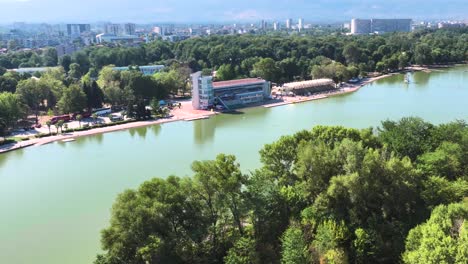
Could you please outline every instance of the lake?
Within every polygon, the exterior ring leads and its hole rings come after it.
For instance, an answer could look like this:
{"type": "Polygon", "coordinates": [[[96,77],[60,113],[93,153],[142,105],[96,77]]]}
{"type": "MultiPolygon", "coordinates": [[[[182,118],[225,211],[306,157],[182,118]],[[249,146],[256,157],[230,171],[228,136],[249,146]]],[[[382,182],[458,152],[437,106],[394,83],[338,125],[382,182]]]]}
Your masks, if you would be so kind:
{"type": "Polygon", "coordinates": [[[376,127],[385,119],[397,119],[407,116],[418,116],[434,123],[442,123],[460,119],[468,120],[468,66],[461,66],[430,73],[419,72],[411,74],[411,84],[404,83],[404,75],[396,75],[368,85],[354,93],[321,100],[272,108],[255,108],[244,110],[240,113],[218,115],[206,120],[191,122],[177,122],[80,138],[70,143],[58,142],[43,146],[24,149],[0,155],[0,247],[0,263],[18,264],[29,263],[42,264],[91,263],[100,249],[100,232],[108,223],[111,207],[118,193],[129,188],[135,188],[152,177],[166,177],[170,175],[191,176],[190,165],[193,160],[214,159],[218,153],[235,154],[245,172],[260,166],[258,152],[264,144],[277,140],[280,136],[311,128],[315,125],[340,125],[357,128],[376,127]]]}

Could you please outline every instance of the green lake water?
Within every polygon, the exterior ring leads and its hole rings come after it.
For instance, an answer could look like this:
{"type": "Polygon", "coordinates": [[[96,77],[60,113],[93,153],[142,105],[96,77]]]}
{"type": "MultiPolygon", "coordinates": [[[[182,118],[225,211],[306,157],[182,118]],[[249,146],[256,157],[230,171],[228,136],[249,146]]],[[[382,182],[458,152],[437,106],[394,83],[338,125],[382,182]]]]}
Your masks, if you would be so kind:
{"type": "Polygon", "coordinates": [[[267,109],[262,107],[244,110],[239,114],[225,114],[194,122],[177,122],[80,138],[70,143],[58,142],[43,146],[29,148],[0,155],[0,263],[17,264],[57,264],[68,263],[72,264],[91,263],[100,249],[100,230],[107,226],[111,207],[118,193],[128,188],[135,188],[144,181],[154,177],[165,177],[169,175],[190,176],[190,163],[195,160],[214,159],[217,153],[235,154],[245,173],[259,166],[259,151],[264,144],[273,142],[282,135],[291,134],[302,129],[309,129],[318,124],[327,125],[340,125],[358,128],[378,126],[383,119],[398,119],[405,116],[418,116],[436,124],[461,119],[468,120],[468,67],[464,66],[430,73],[419,72],[411,75],[411,84],[404,84],[403,75],[393,76],[366,86],[354,93],[316,101],[267,109]]]}

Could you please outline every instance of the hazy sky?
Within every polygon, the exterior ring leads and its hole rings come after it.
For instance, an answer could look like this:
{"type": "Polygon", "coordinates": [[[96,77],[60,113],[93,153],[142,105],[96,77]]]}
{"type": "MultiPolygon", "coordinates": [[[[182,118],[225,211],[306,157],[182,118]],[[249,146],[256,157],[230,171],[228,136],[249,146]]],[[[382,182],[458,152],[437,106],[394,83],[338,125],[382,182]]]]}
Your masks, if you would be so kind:
{"type": "Polygon", "coordinates": [[[205,22],[238,21],[257,21],[261,19],[271,20],[275,19],[282,20],[289,17],[294,18],[302,17],[308,21],[343,21],[355,17],[367,18],[372,17],[388,18],[441,19],[449,18],[468,19],[468,0],[269,0],[192,0],[188,1],[184,0],[0,0],[0,24],[17,21],[32,22],[82,22],[111,21],[118,22],[133,21],[138,23],[163,22],[205,22]]]}

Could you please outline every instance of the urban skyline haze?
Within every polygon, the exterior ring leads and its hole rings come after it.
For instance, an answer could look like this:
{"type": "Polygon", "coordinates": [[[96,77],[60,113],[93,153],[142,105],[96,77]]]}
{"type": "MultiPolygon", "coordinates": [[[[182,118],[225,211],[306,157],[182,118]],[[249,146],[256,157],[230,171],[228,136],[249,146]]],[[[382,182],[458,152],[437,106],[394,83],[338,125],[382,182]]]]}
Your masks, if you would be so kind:
{"type": "Polygon", "coordinates": [[[307,22],[324,22],[345,21],[355,17],[364,18],[378,17],[383,18],[443,19],[457,19],[464,20],[468,18],[468,7],[465,0],[438,1],[432,0],[416,0],[410,1],[396,0],[392,1],[372,0],[317,0],[312,2],[304,0],[279,0],[275,1],[259,0],[252,1],[240,0],[233,2],[226,2],[214,0],[185,1],[177,0],[108,0],[96,1],[92,0],[70,1],[66,2],[62,0],[0,0],[1,11],[0,24],[5,24],[15,22],[52,22],[56,23],[65,22],[81,22],[110,21],[121,22],[130,21],[138,23],[165,22],[193,23],[214,22],[251,22],[263,19],[268,20],[282,20],[288,18],[305,18],[307,22]]]}

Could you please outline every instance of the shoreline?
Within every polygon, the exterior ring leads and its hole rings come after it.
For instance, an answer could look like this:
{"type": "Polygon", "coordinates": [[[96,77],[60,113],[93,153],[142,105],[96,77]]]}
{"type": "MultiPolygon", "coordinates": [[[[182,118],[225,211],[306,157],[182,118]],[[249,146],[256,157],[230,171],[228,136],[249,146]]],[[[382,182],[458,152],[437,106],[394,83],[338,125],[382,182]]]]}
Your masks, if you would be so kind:
{"type": "MultiPolygon", "coordinates": [[[[137,121],[125,124],[93,129],[85,131],[74,132],[39,138],[33,138],[29,140],[0,146],[0,154],[33,146],[40,146],[52,143],[58,141],[94,135],[120,131],[129,129],[149,126],[153,125],[183,121],[189,122],[198,120],[207,119],[214,115],[223,114],[223,112],[216,112],[185,109],[175,109],[172,117],[164,119],[151,120],[145,121],[137,121]]],[[[408,71],[431,71],[430,67],[411,66],[402,71],[382,75],[374,77],[366,78],[361,82],[356,84],[348,84],[336,91],[323,92],[309,96],[286,97],[281,101],[268,101],[258,105],[248,106],[241,109],[246,109],[260,107],[270,108],[299,103],[307,102],[355,92],[365,86],[378,80],[382,79],[408,71]]],[[[183,102],[183,108],[191,108],[191,101],[183,102]]]]}

